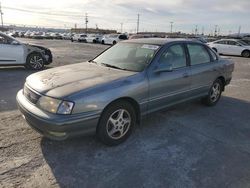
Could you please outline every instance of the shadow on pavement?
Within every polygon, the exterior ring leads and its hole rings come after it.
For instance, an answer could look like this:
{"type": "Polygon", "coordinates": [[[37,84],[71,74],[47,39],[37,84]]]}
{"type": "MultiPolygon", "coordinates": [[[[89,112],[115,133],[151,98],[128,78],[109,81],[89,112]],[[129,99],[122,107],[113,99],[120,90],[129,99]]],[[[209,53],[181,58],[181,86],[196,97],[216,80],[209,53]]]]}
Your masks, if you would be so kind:
{"type": "Polygon", "coordinates": [[[231,184],[235,187],[249,185],[250,169],[250,128],[249,124],[250,120],[250,102],[228,97],[222,97],[220,102],[215,107],[205,107],[197,102],[186,103],[148,116],[125,143],[115,147],[107,147],[98,142],[95,137],[89,137],[75,138],[60,142],[49,140],[43,137],[41,144],[43,155],[53,174],[60,187],[161,187],[230,187],[231,184]]]}

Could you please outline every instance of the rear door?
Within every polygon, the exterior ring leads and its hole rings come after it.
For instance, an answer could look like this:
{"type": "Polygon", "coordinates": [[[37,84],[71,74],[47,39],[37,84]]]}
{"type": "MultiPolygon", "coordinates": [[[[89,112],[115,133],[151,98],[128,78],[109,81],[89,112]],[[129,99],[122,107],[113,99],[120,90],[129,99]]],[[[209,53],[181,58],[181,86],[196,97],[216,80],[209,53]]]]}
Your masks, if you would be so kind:
{"type": "Polygon", "coordinates": [[[191,88],[192,94],[194,97],[199,95],[203,95],[207,93],[208,92],[210,87],[217,77],[218,73],[215,64],[219,62],[216,61],[218,61],[217,57],[212,50],[211,50],[202,44],[194,43],[188,43],[187,46],[191,68],[192,73],[191,76],[191,88]]]}
{"type": "Polygon", "coordinates": [[[11,38],[0,33],[0,64],[6,64],[4,65],[13,64],[22,64],[26,63],[23,61],[25,60],[24,55],[24,49],[23,45],[19,44],[18,42],[14,44],[13,41],[15,41],[11,38]]]}
{"type": "Polygon", "coordinates": [[[191,73],[190,68],[187,63],[187,59],[186,52],[185,48],[183,44],[179,43],[180,44],[174,44],[166,48],[150,67],[148,71],[149,85],[149,103],[148,107],[150,112],[160,109],[173,104],[188,97],[188,93],[190,88],[191,81],[190,77],[191,73]],[[164,64],[171,65],[173,69],[172,71],[160,72],[154,72],[160,64],[164,64]]]}
{"type": "Polygon", "coordinates": [[[217,50],[219,54],[226,54],[228,50],[226,49],[228,48],[227,41],[223,40],[221,40],[216,42],[215,43],[215,47],[217,50]]]}

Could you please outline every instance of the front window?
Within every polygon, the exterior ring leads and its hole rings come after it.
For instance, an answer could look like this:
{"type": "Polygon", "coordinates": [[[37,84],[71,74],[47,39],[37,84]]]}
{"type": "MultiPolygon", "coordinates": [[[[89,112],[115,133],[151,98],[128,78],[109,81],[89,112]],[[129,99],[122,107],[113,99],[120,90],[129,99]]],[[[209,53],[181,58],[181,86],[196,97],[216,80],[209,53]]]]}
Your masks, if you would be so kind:
{"type": "Polygon", "coordinates": [[[185,51],[182,45],[178,44],[176,45],[170,46],[162,55],[160,58],[159,63],[164,63],[172,65],[173,68],[175,69],[183,67],[186,67],[186,58],[185,51]]]}
{"type": "Polygon", "coordinates": [[[189,52],[191,63],[191,65],[196,65],[210,62],[210,56],[204,46],[197,44],[188,44],[187,47],[189,52]]]}
{"type": "Polygon", "coordinates": [[[239,41],[238,42],[238,43],[244,46],[250,45],[245,42],[246,41],[241,40],[239,41]]]}
{"type": "Polygon", "coordinates": [[[0,33],[0,44],[11,44],[15,39],[11,37],[0,33]]]}
{"type": "Polygon", "coordinates": [[[142,44],[130,43],[119,43],[109,49],[93,60],[95,62],[99,65],[105,66],[126,70],[138,72],[143,71],[145,68],[151,61],[154,56],[154,55],[159,48],[161,46],[155,45],[142,44]]]}

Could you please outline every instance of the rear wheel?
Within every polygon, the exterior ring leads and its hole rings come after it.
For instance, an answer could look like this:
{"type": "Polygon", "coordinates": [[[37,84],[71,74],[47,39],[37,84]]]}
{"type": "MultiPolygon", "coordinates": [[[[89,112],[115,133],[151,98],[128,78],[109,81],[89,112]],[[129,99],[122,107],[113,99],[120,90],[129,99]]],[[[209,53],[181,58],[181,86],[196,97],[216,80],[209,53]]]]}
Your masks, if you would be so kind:
{"type": "Polygon", "coordinates": [[[209,91],[209,92],[208,96],[202,99],[202,101],[205,105],[209,106],[213,106],[216,105],[216,104],[219,100],[220,99],[223,88],[223,85],[221,80],[219,79],[217,79],[213,84],[209,91]]]}
{"type": "Polygon", "coordinates": [[[242,52],[242,56],[248,58],[250,57],[250,51],[248,50],[246,50],[242,52]]]}
{"type": "Polygon", "coordinates": [[[118,42],[115,41],[113,41],[113,45],[114,45],[118,42]]]}
{"type": "Polygon", "coordinates": [[[105,41],[103,39],[101,43],[104,44],[105,44],[105,41]]]}
{"type": "Polygon", "coordinates": [[[25,67],[32,70],[40,70],[44,68],[44,60],[41,54],[39,53],[34,53],[30,54],[27,58],[25,67]]]}
{"type": "Polygon", "coordinates": [[[128,138],[132,131],[132,129],[135,125],[136,121],[136,114],[134,109],[132,105],[129,103],[125,101],[120,101],[110,105],[103,113],[99,121],[99,123],[97,129],[97,135],[100,140],[105,144],[111,146],[117,145],[123,142],[128,138]]]}

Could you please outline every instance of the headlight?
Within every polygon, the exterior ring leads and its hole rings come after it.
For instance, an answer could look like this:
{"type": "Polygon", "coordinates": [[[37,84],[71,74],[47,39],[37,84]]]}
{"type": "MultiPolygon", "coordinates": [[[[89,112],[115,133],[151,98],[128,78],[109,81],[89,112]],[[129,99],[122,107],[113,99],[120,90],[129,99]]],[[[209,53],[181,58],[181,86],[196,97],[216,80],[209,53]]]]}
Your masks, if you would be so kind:
{"type": "Polygon", "coordinates": [[[66,101],[62,101],[60,105],[59,106],[57,113],[60,114],[71,114],[74,104],[73,102],[66,101]]]}
{"type": "Polygon", "coordinates": [[[42,96],[38,101],[37,105],[42,109],[49,112],[53,113],[62,114],[71,114],[71,113],[73,109],[74,103],[72,102],[64,101],[49,97],[45,96],[42,96]]]}

